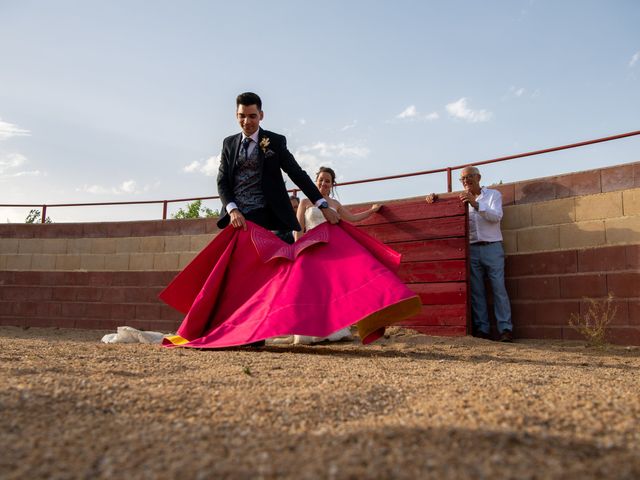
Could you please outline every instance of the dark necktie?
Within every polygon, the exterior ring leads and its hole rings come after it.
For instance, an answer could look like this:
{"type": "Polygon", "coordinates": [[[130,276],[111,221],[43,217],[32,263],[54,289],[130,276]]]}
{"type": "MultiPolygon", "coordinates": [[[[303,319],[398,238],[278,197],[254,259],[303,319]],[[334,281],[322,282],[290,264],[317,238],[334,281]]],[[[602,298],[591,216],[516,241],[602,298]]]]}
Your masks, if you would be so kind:
{"type": "Polygon", "coordinates": [[[251,142],[251,138],[247,137],[242,141],[242,148],[244,149],[245,153],[245,159],[248,159],[249,156],[248,151],[249,146],[251,142]]]}

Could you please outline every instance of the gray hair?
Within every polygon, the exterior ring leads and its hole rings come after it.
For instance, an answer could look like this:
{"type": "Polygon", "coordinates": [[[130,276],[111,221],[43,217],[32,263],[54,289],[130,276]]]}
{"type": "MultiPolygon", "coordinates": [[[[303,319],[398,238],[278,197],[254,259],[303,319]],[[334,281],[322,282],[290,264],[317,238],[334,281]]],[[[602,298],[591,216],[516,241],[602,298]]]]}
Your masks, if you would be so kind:
{"type": "Polygon", "coordinates": [[[463,171],[466,171],[465,170],[470,174],[480,175],[480,172],[478,168],[474,166],[467,166],[463,168],[463,171]]]}

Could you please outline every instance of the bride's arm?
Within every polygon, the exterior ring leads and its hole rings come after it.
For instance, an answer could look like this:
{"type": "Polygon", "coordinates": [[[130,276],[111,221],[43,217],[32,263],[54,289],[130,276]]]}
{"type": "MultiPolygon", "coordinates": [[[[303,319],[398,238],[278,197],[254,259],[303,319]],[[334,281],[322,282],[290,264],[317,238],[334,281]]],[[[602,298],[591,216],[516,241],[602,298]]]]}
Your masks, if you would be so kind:
{"type": "Polygon", "coordinates": [[[341,218],[351,222],[355,222],[363,220],[369,217],[378,211],[382,208],[382,204],[376,204],[372,205],[370,209],[355,214],[351,212],[345,207],[336,201],[338,206],[337,210],[341,218]]]}
{"type": "Polygon", "coordinates": [[[306,198],[299,203],[296,216],[299,223],[301,227],[301,231],[294,231],[294,238],[296,241],[304,234],[305,230],[305,212],[308,207],[311,206],[311,202],[306,198]]]}

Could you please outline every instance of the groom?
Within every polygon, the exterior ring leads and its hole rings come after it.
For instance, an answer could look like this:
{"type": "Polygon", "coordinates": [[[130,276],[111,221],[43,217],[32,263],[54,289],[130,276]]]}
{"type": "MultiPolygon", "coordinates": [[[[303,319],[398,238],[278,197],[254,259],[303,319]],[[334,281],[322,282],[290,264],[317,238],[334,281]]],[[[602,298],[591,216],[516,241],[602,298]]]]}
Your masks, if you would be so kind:
{"type": "Polygon", "coordinates": [[[286,172],[289,177],[322,212],[327,221],[336,224],[339,220],[339,214],[330,208],[306,172],[301,168],[287,148],[285,136],[261,129],[260,124],[264,116],[261,99],[256,93],[246,92],[239,95],[236,100],[236,117],[243,132],[224,139],[217,182],[218,190],[223,206],[222,215],[217,223],[219,228],[223,228],[230,224],[235,228],[242,228],[246,230],[246,221],[251,221],[267,229],[272,230],[283,239],[290,230],[299,231],[301,228],[292,210],[282,173],[286,172]]]}

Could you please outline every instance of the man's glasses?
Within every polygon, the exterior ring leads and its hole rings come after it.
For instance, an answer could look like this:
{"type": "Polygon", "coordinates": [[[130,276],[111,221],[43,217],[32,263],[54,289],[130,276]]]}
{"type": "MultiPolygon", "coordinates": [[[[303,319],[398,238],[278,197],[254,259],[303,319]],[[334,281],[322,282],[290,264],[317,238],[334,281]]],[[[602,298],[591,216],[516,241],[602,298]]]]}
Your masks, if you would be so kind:
{"type": "Polygon", "coordinates": [[[460,182],[464,182],[465,180],[469,180],[476,176],[478,174],[467,174],[469,175],[461,176],[460,178],[460,182]]]}

